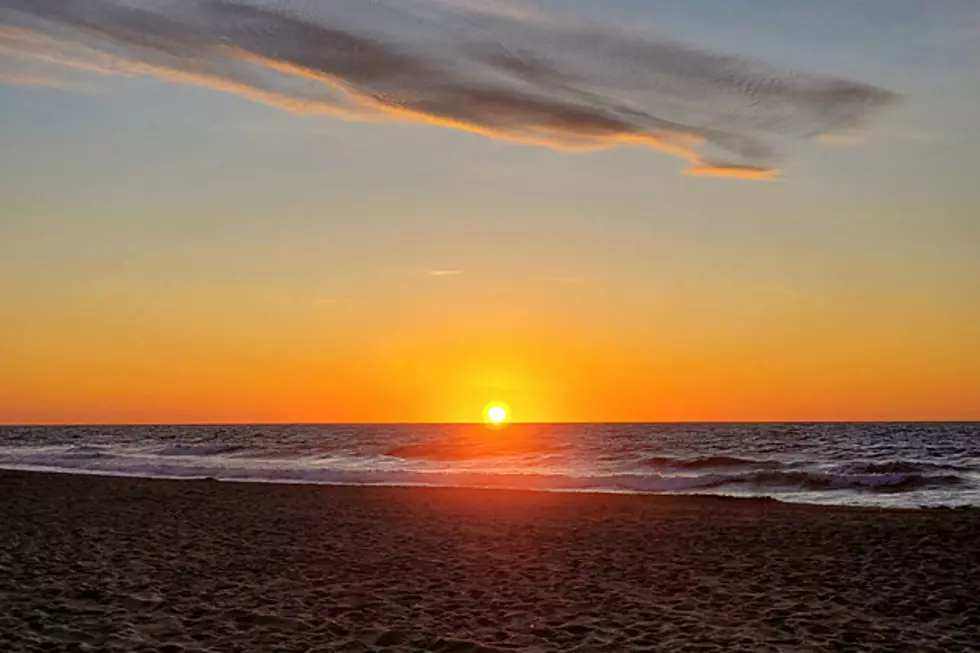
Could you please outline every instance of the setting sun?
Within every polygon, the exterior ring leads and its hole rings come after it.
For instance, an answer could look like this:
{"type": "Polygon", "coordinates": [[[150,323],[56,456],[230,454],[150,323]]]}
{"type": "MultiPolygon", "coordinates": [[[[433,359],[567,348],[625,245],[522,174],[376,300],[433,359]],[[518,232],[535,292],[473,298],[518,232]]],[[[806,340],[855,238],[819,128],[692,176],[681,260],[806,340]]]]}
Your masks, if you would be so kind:
{"type": "Polygon", "coordinates": [[[488,423],[495,425],[502,425],[509,420],[509,411],[507,407],[499,403],[492,403],[487,406],[485,410],[485,418],[488,423]]]}

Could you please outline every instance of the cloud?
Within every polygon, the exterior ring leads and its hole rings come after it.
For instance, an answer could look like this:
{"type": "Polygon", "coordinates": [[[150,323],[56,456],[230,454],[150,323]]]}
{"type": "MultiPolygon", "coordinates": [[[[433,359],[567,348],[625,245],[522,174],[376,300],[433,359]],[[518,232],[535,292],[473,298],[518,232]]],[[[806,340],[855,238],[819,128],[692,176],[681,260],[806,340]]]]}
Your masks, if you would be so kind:
{"type": "MultiPolygon", "coordinates": [[[[2,32],[0,32],[0,84],[41,87],[65,90],[84,90],[83,86],[64,79],[59,75],[52,75],[42,66],[36,66],[28,65],[13,53],[6,52],[2,46],[2,32]]],[[[64,70],[58,70],[59,74],[64,70]]]]}
{"type": "Polygon", "coordinates": [[[861,135],[853,132],[839,132],[822,134],[818,138],[819,142],[824,145],[834,147],[848,147],[860,144],[861,140],[861,135]]]}
{"type": "Polygon", "coordinates": [[[460,276],[464,274],[463,270],[444,269],[446,270],[431,270],[427,272],[427,275],[431,277],[445,277],[460,276]]]}
{"type": "Polygon", "coordinates": [[[703,159],[688,167],[684,172],[689,175],[694,176],[724,177],[747,180],[763,181],[776,179],[781,176],[782,171],[778,169],[760,166],[727,163],[703,159]]]}
{"type": "Polygon", "coordinates": [[[114,74],[144,75],[231,92],[284,110],[354,120],[391,120],[431,124],[483,134],[490,137],[572,151],[586,151],[628,145],[645,145],[687,160],[690,174],[760,179],[774,176],[781,150],[795,142],[859,129],[878,111],[899,99],[894,93],[859,82],[785,70],[749,58],[718,54],[663,38],[592,23],[580,23],[545,15],[518,1],[432,0],[292,0],[275,2],[259,0],[0,0],[0,49],[14,49],[21,55],[114,74]]]}
{"type": "Polygon", "coordinates": [[[40,86],[50,88],[65,89],[70,87],[67,83],[62,80],[45,76],[17,73],[0,70],[0,84],[7,84],[27,86],[40,86]]]}

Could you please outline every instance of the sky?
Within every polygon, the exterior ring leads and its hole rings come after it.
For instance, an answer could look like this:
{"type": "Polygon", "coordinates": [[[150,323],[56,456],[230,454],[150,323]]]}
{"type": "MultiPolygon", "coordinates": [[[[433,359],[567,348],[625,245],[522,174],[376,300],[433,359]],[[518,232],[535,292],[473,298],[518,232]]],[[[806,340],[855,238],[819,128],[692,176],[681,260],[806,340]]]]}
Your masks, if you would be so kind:
{"type": "Polygon", "coordinates": [[[713,421],[980,420],[980,5],[973,0],[536,0],[0,0],[0,423],[381,422],[475,421],[489,402],[506,402],[517,421],[713,421]]]}

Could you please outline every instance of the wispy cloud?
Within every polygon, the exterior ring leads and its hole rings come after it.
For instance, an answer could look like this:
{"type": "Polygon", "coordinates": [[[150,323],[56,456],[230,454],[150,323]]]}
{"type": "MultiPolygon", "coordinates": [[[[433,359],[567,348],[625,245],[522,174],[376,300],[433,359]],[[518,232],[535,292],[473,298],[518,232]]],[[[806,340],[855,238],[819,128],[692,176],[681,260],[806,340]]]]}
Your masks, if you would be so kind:
{"type": "Polygon", "coordinates": [[[63,80],[55,78],[38,75],[25,74],[0,70],[0,83],[5,84],[28,86],[38,86],[62,89],[72,88],[72,86],[63,80]]]}
{"type": "Polygon", "coordinates": [[[821,144],[833,147],[846,147],[858,145],[861,141],[861,135],[856,133],[848,132],[841,132],[837,133],[821,134],[818,139],[821,144]]]}
{"type": "MultiPolygon", "coordinates": [[[[82,90],[81,86],[59,76],[50,74],[44,69],[43,65],[37,66],[25,65],[24,61],[14,53],[5,51],[3,47],[3,35],[2,28],[0,28],[0,84],[6,84],[24,86],[38,86],[48,88],[82,90]]],[[[62,69],[57,72],[64,72],[62,69]]]]}
{"type": "Polygon", "coordinates": [[[782,170],[770,167],[728,163],[702,159],[689,166],[684,173],[692,176],[723,177],[746,180],[765,181],[775,179],[781,176],[782,170]]]}
{"type": "Polygon", "coordinates": [[[426,274],[430,277],[452,277],[464,275],[464,271],[460,270],[450,269],[442,269],[438,270],[429,270],[426,274]]]}
{"type": "Polygon", "coordinates": [[[359,120],[395,120],[434,124],[508,140],[576,151],[631,145],[649,146],[687,160],[692,174],[759,179],[775,177],[782,148],[796,141],[858,130],[876,111],[898,100],[894,93],[863,83],[785,70],[740,56],[718,54],[674,41],[597,24],[561,20],[529,9],[527,4],[513,1],[427,0],[323,0],[319,2],[243,0],[0,0],[0,49],[13,49],[23,55],[109,73],[146,75],[223,90],[290,111],[359,120]]]}

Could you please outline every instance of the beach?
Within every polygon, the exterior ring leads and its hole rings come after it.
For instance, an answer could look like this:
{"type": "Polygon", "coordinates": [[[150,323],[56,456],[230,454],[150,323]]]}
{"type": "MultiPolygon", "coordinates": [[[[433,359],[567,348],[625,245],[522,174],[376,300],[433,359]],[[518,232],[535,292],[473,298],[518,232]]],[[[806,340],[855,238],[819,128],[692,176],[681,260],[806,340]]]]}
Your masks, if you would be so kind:
{"type": "Polygon", "coordinates": [[[980,651],[980,509],[909,510],[795,505],[767,499],[619,495],[440,488],[339,487],[104,477],[0,471],[0,650],[25,651],[420,651],[980,651]]]}

